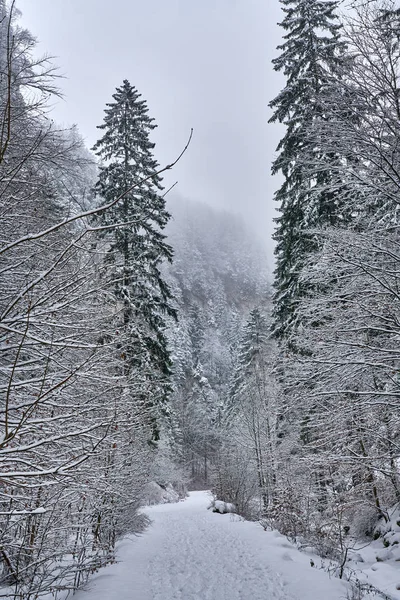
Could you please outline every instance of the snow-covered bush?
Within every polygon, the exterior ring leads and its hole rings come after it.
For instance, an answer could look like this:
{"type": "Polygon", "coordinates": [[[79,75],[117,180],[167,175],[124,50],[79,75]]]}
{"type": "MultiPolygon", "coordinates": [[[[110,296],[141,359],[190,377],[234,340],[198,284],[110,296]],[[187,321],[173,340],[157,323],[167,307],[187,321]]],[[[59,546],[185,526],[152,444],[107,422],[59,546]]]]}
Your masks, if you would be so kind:
{"type": "Polygon", "coordinates": [[[235,513],[236,509],[234,505],[217,499],[213,499],[208,509],[215,513],[224,514],[235,513]]]}
{"type": "Polygon", "coordinates": [[[352,515],[351,526],[351,532],[354,537],[358,539],[369,538],[374,537],[374,533],[378,530],[377,524],[378,518],[377,512],[375,506],[367,506],[363,505],[361,511],[360,508],[354,510],[354,515],[352,515]]]}
{"type": "Polygon", "coordinates": [[[188,477],[183,467],[177,464],[176,460],[173,460],[171,449],[166,437],[166,433],[160,441],[153,457],[153,462],[150,469],[149,477],[153,489],[145,492],[145,498],[148,493],[149,498],[146,503],[149,504],[163,503],[163,500],[156,501],[151,501],[152,496],[157,497],[156,489],[153,484],[157,485],[162,491],[158,490],[158,495],[165,496],[166,489],[172,489],[178,500],[167,500],[173,502],[186,498],[188,495],[188,477]]]}
{"type": "Polygon", "coordinates": [[[213,475],[214,483],[212,490],[215,497],[221,499],[225,502],[234,505],[238,514],[249,520],[256,520],[259,518],[258,505],[254,503],[254,499],[258,497],[259,489],[255,466],[248,453],[243,449],[226,445],[218,454],[216,463],[213,475]]]}
{"type": "Polygon", "coordinates": [[[374,530],[374,538],[381,537],[385,547],[396,545],[400,545],[400,505],[396,505],[387,511],[387,521],[382,517],[378,522],[374,530]]]}
{"type": "Polygon", "coordinates": [[[169,503],[179,502],[180,497],[177,491],[175,491],[171,484],[163,485],[153,481],[146,484],[144,488],[143,495],[143,503],[146,505],[164,504],[169,503]]]}

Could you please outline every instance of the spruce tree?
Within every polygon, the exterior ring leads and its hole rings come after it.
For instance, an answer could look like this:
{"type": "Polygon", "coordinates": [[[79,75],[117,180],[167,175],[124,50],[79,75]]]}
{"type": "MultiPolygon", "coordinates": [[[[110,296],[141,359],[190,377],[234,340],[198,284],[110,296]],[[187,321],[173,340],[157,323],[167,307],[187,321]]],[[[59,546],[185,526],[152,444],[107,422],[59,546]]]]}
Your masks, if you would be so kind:
{"type": "Polygon", "coordinates": [[[281,0],[285,17],[281,25],[286,33],[283,44],[278,47],[282,52],[273,62],[275,70],[282,71],[286,78],[286,85],[280,94],[269,103],[274,112],[270,121],[286,124],[286,133],[277,147],[278,155],[272,166],[273,173],[282,173],[284,180],[274,199],[280,204],[280,216],[276,219],[277,227],[274,237],[277,243],[275,252],[276,256],[274,311],[274,332],[280,338],[288,334],[293,326],[297,301],[304,291],[299,282],[299,276],[305,257],[317,247],[316,237],[308,232],[314,227],[334,224],[338,215],[337,195],[330,191],[324,192],[328,187],[329,171],[325,169],[313,174],[306,160],[312,163],[313,155],[320,161],[318,146],[309,134],[318,119],[326,119],[327,115],[322,112],[319,98],[342,71],[344,46],[340,39],[340,25],[335,14],[338,2],[329,0],[281,0]]]}
{"type": "Polygon", "coordinates": [[[270,330],[270,324],[258,307],[254,308],[250,313],[248,320],[243,330],[243,335],[238,352],[236,369],[232,381],[226,417],[232,429],[237,431],[236,435],[244,437],[248,442],[256,468],[258,483],[263,506],[263,511],[267,511],[269,503],[273,498],[275,480],[274,463],[274,452],[276,439],[277,404],[275,394],[275,384],[273,376],[273,366],[275,358],[275,342],[272,338],[270,330]]]}
{"type": "Polygon", "coordinates": [[[161,179],[156,173],[158,165],[152,154],[154,145],[148,137],[156,126],[153,119],[149,117],[146,103],[138,92],[126,79],[122,86],[116,89],[111,103],[106,105],[104,123],[98,127],[105,132],[92,149],[102,161],[96,191],[100,203],[110,202],[123,195],[122,199],[99,217],[100,225],[105,226],[105,234],[108,246],[106,261],[112,274],[113,293],[121,310],[121,319],[126,342],[120,349],[126,374],[140,371],[141,377],[145,374],[148,381],[154,381],[156,390],[146,391],[147,398],[159,394],[161,380],[167,381],[170,370],[170,359],[165,336],[165,315],[176,316],[171,304],[171,293],[159,270],[163,261],[172,259],[172,249],[166,242],[162,231],[170,218],[162,193],[161,179]],[[106,226],[122,224],[108,233],[106,226]]]}
{"type": "Polygon", "coordinates": [[[254,390],[257,395],[261,390],[265,391],[264,387],[266,382],[263,376],[266,366],[268,350],[271,345],[269,326],[266,319],[259,308],[254,308],[250,313],[248,320],[244,328],[242,339],[238,350],[237,363],[230,392],[230,407],[234,414],[236,407],[236,400],[241,396],[246,396],[251,397],[254,390]]]}

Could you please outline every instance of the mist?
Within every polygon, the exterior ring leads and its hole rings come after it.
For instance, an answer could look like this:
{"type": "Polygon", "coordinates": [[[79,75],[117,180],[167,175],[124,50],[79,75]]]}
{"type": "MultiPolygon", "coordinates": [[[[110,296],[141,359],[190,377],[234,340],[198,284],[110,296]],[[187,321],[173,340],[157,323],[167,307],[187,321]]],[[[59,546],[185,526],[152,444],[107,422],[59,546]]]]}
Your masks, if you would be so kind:
{"type": "Polygon", "coordinates": [[[182,196],[241,213],[266,246],[271,264],[273,243],[271,238],[275,205],[272,196],[278,183],[269,174],[279,136],[279,127],[266,124],[269,116],[268,102],[278,93],[281,79],[272,69],[271,60],[277,54],[276,47],[279,42],[281,13],[278,0],[205,0],[200,3],[181,0],[154,0],[143,3],[120,0],[111,4],[103,0],[71,0],[67,3],[59,0],[19,0],[18,5],[22,13],[21,23],[37,36],[39,43],[37,53],[53,55],[61,76],[59,84],[66,100],[54,101],[51,117],[67,126],[75,122],[89,147],[100,137],[96,128],[102,121],[105,104],[111,101],[115,88],[126,78],[136,87],[148,103],[149,113],[158,125],[153,136],[156,145],[155,156],[161,165],[171,162],[184,147],[192,127],[195,131],[189,151],[164,181],[167,188],[178,180],[176,191],[182,196]]]}

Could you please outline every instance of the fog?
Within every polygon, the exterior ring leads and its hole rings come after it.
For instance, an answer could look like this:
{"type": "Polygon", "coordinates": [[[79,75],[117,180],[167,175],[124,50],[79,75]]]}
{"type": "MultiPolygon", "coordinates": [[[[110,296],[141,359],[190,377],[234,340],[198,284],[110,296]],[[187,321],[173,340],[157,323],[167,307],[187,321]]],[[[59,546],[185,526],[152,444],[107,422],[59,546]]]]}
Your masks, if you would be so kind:
{"type": "Polygon", "coordinates": [[[181,195],[243,214],[265,244],[272,264],[272,221],[276,208],[272,196],[278,182],[270,176],[270,167],[281,132],[279,127],[266,124],[270,115],[267,102],[279,91],[283,79],[272,70],[271,59],[277,55],[276,47],[280,40],[280,8],[278,0],[151,0],[141,2],[134,0],[17,0],[17,6],[22,12],[21,24],[30,30],[39,40],[38,52],[52,55],[65,78],[59,81],[65,100],[54,103],[52,118],[65,124],[76,123],[89,146],[100,136],[95,127],[102,122],[105,103],[110,101],[115,88],[126,78],[137,88],[147,102],[150,114],[159,126],[152,137],[156,144],[155,156],[161,165],[174,159],[184,146],[192,127],[195,131],[190,148],[179,164],[164,180],[167,187],[178,180],[177,192],[181,195]]]}

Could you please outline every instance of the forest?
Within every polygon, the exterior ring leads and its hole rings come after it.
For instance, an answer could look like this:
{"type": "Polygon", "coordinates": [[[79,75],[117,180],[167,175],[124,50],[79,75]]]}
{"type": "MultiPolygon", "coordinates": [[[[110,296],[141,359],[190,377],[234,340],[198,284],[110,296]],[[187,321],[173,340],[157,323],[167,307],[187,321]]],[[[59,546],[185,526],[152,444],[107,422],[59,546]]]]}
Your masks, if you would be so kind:
{"type": "Polygon", "coordinates": [[[115,562],[119,540],[152,528],[143,506],[182,501],[194,490],[211,490],[215,512],[231,512],[267,531],[277,531],[299,550],[313,549],[332,576],[351,581],[351,599],[396,598],[353,576],[359,549],[375,543],[376,560],[398,567],[400,534],[400,244],[398,226],[400,199],[400,7],[395,0],[364,0],[343,3],[338,0],[282,0],[281,40],[272,67],[282,76],[283,86],[276,98],[268,98],[270,127],[279,126],[282,134],[273,164],[264,167],[277,175],[275,196],[264,201],[276,204],[274,274],[270,275],[265,247],[241,216],[189,198],[163,186],[163,174],[184,163],[196,131],[169,164],[159,164],[152,135],[156,125],[140,92],[127,78],[112,88],[95,145],[88,149],[77,128],[60,126],[51,118],[51,101],[59,96],[56,67],[47,56],[37,58],[35,37],[21,26],[16,2],[0,2],[0,598],[31,600],[43,598],[63,600],[86,584],[99,569],[115,562]]]}

